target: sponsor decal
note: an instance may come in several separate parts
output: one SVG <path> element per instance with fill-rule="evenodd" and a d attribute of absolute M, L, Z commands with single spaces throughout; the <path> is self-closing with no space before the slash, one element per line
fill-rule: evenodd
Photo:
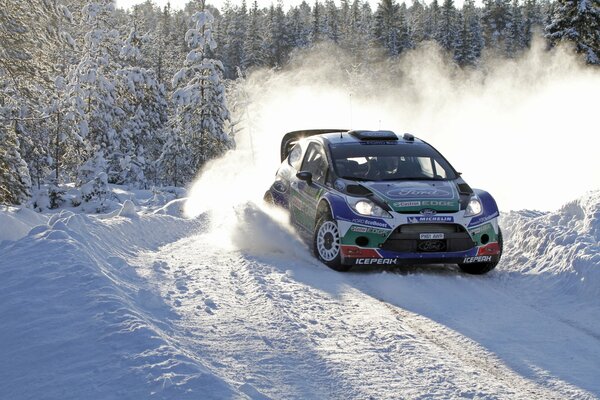
<path fill-rule="evenodd" d="M 421 206 L 421 202 L 419 201 L 401 201 L 399 202 L 395 202 L 391 205 L 394 207 L 399 207 L 397 208 L 404 207 L 416 207 Z"/>
<path fill-rule="evenodd" d="M 342 245 L 341 248 L 342 254 L 346 257 L 350 257 L 355 258 L 353 257 L 370 258 L 381 258 L 381 255 L 374 249 L 366 248 L 362 248 L 355 246 Z"/>
<path fill-rule="evenodd" d="M 455 202 L 451 201 L 443 201 L 431 200 L 429 201 L 422 201 L 421 204 L 423 206 L 434 206 L 447 207 L 451 207 L 456 205 Z"/>
<path fill-rule="evenodd" d="M 394 189 L 386 192 L 386 195 L 393 198 L 396 197 L 433 197 L 435 198 L 452 197 L 452 193 L 447 190 L 436 188 L 404 188 L 400 189 Z"/>
<path fill-rule="evenodd" d="M 489 221 L 499 216 L 499 211 L 498 213 L 497 211 L 492 214 L 484 217 L 478 217 L 480 218 L 474 217 L 469 225 L 479 225 Z"/>
<path fill-rule="evenodd" d="M 408 223 L 435 223 L 440 222 L 444 223 L 449 222 L 454 222 L 454 218 L 451 216 L 421 216 L 417 217 L 408 217 Z"/>
<path fill-rule="evenodd" d="M 444 233 L 421 233 L 418 237 L 422 240 L 437 240 L 444 239 Z"/>
<path fill-rule="evenodd" d="M 481 247 L 479 247 L 477 255 L 479 256 L 484 255 L 495 255 L 500 253 L 500 247 L 499 243 L 495 242 L 493 242 Z"/>
<path fill-rule="evenodd" d="M 388 230 L 372 228 L 368 228 L 367 232 L 370 233 L 371 233 L 384 236 L 388 234 L 389 234 L 390 231 Z"/>
<path fill-rule="evenodd" d="M 356 265 L 370 265 L 374 264 L 379 265 L 396 265 L 398 261 L 397 259 L 384 259 L 380 258 L 374 259 L 364 258 L 360 258 L 355 260 Z"/>
<path fill-rule="evenodd" d="M 375 220 L 361 219 L 355 218 L 350 222 L 365 225 L 367 225 L 384 228 L 389 228 L 389 225 L 383 222 L 380 222 Z"/>
<path fill-rule="evenodd" d="M 492 260 L 492 256 L 475 256 L 471 257 L 466 257 L 464 258 L 463 263 L 467 264 L 470 263 L 489 262 L 493 261 Z"/>
<path fill-rule="evenodd" d="M 358 226 L 354 225 L 349 229 L 353 232 L 362 233 L 370 233 L 384 236 L 388 234 L 390 230 L 374 228 L 370 228 L 362 226 Z"/>

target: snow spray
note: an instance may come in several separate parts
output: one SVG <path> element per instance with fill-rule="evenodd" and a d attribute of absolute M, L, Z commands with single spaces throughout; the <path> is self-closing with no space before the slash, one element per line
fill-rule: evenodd
<path fill-rule="evenodd" d="M 259 204 L 272 182 L 279 163 L 279 145 L 282 137 L 287 131 L 316 128 L 348 128 L 348 99 L 351 94 L 353 129 L 378 129 L 379 121 L 383 121 L 381 129 L 390 129 L 400 134 L 409 132 L 433 145 L 445 156 L 473 187 L 485 189 L 494 195 L 503 211 L 527 208 L 552 210 L 589 190 L 600 187 L 600 159 L 597 155 L 600 142 L 595 121 L 597 112 L 597 96 L 600 91 L 600 70 L 583 64 L 568 48 L 559 47 L 549 52 L 545 50 L 543 41 L 537 40 L 530 50 L 517 59 L 497 59 L 487 56 L 478 69 L 461 69 L 455 66 L 436 45 L 428 44 L 406 53 L 398 59 L 383 58 L 357 62 L 353 56 L 334 46 L 325 44 L 295 54 L 286 67 L 278 71 L 264 69 L 255 71 L 240 83 L 249 98 L 241 130 L 236 137 L 237 148 L 206 166 L 192 187 L 186 210 L 190 216 L 208 210 L 219 210 L 228 216 L 238 206 L 249 201 Z"/>

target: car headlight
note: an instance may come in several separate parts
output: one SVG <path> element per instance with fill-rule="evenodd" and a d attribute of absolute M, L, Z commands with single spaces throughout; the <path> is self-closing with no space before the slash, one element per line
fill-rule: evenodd
<path fill-rule="evenodd" d="M 466 209 L 464 216 L 467 217 L 474 216 L 478 215 L 482 213 L 483 209 L 482 205 L 479 199 L 475 197 L 471 198 Z"/>
<path fill-rule="evenodd" d="M 361 215 L 377 217 L 386 218 L 393 218 L 390 214 L 379 206 L 370 200 L 360 198 L 362 199 L 349 199 L 348 203 L 355 212 Z"/>

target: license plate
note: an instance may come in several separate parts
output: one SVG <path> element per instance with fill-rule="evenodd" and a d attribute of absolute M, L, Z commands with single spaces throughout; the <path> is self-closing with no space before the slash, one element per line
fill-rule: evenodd
<path fill-rule="evenodd" d="M 419 240 L 435 240 L 444 239 L 444 233 L 421 233 L 419 238 L 421 239 Z"/>

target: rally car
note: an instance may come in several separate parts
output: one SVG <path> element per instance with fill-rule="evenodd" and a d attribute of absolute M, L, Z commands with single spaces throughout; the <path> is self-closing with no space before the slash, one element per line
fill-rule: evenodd
<path fill-rule="evenodd" d="M 394 265 L 424 263 L 433 264 L 457 264 L 465 273 L 482 274 L 495 268 L 502 254 L 502 234 L 498 224 L 499 211 L 496 202 L 490 194 L 482 190 L 472 189 L 442 155 L 428 143 L 409 134 L 398 135 L 391 131 L 377 131 L 330 129 L 291 131 L 283 136 L 281 147 L 281 163 L 274 182 L 265 195 L 265 200 L 289 210 L 292 223 L 305 238 L 309 239 L 316 257 L 329 267 L 339 271 L 347 271 L 354 265 Z"/>

